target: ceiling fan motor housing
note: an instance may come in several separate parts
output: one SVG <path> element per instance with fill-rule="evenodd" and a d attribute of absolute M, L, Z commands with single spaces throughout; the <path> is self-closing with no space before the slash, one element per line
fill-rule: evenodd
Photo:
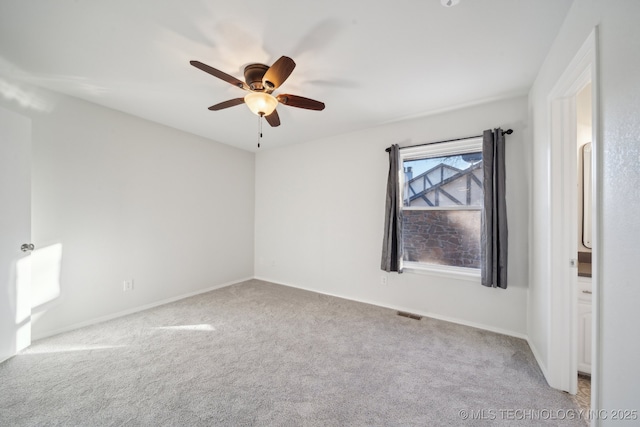
<path fill-rule="evenodd" d="M 263 91 L 267 90 L 263 85 L 263 78 L 266 72 L 269 68 L 269 66 L 262 64 L 250 64 L 245 67 L 244 72 L 245 80 L 251 90 L 256 91 Z"/>

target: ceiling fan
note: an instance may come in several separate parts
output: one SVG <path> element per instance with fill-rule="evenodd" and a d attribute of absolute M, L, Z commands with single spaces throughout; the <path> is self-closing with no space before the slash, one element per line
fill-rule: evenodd
<path fill-rule="evenodd" d="M 247 65 L 244 70 L 244 82 L 230 75 L 198 61 L 193 60 L 189 63 L 197 68 L 248 92 L 244 97 L 231 99 L 214 105 L 207 109 L 216 111 L 245 103 L 253 113 L 265 118 L 272 127 L 280 126 L 280 119 L 276 110 L 278 103 L 293 107 L 319 111 L 325 109 L 325 104 L 315 100 L 291 94 L 281 94 L 273 97 L 272 92 L 282 85 L 292 72 L 296 65 L 292 59 L 286 56 L 281 56 L 272 66 L 256 63 Z"/>

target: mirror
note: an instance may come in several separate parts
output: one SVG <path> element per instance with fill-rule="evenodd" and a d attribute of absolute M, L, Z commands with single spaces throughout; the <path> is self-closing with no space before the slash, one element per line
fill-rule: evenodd
<path fill-rule="evenodd" d="M 583 245 L 587 248 L 592 249 L 592 213 L 591 215 L 592 207 L 592 143 L 590 142 L 582 146 L 582 166 L 583 174 L 582 178 L 583 198 L 582 197 L 583 203 L 582 209 L 583 215 L 582 239 Z"/>

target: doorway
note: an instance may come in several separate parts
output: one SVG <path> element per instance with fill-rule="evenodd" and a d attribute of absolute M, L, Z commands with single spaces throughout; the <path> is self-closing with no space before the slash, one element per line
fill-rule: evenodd
<path fill-rule="evenodd" d="M 591 376 L 591 408 L 597 408 L 598 323 L 598 232 L 599 170 L 598 165 L 601 149 L 598 138 L 598 113 L 596 58 L 596 45 L 597 29 L 594 29 L 565 71 L 550 94 L 551 163 L 550 180 L 553 184 L 550 189 L 552 223 L 551 228 L 552 241 L 550 257 L 552 282 L 550 300 L 550 359 L 554 360 L 552 373 L 560 389 L 576 394 L 578 390 L 579 358 L 584 371 L 585 353 L 589 356 Z M 590 100 L 591 120 L 590 134 L 585 137 L 591 141 L 591 159 L 588 164 L 591 170 L 590 189 L 584 193 L 580 192 L 577 180 L 582 178 L 584 163 L 579 166 L 577 144 L 579 138 L 584 138 L 584 129 L 580 129 L 579 116 L 580 102 L 586 97 Z M 579 225 L 578 216 L 583 210 L 591 215 L 592 222 L 590 242 L 591 274 L 590 289 L 584 288 L 583 280 L 578 281 L 579 252 L 585 252 L 583 231 Z M 585 327 L 591 331 L 591 339 L 588 351 L 584 350 L 584 339 Z M 585 312 L 585 297 L 589 295 L 590 313 Z M 581 202 L 590 199 L 590 209 L 582 209 Z"/>
<path fill-rule="evenodd" d="M 576 94 L 576 132 L 577 190 L 577 203 L 576 222 L 578 235 L 577 244 L 577 326 L 577 347 L 576 351 L 578 384 L 575 400 L 584 411 L 590 410 L 591 380 L 593 322 L 592 261 L 593 240 L 592 235 L 592 199 L 593 195 L 592 174 L 592 142 L 593 136 L 592 83 L 590 82 Z"/>

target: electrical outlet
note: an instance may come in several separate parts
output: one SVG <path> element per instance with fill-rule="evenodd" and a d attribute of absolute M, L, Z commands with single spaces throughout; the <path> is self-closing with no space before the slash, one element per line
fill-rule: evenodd
<path fill-rule="evenodd" d="M 130 280 L 124 280 L 123 283 L 123 291 L 126 292 L 133 291 L 134 289 L 134 283 L 133 279 L 128 279 Z"/>
<path fill-rule="evenodd" d="M 380 284 L 383 286 L 387 286 L 388 282 L 387 280 L 387 276 L 385 275 L 381 275 L 380 278 Z"/>

